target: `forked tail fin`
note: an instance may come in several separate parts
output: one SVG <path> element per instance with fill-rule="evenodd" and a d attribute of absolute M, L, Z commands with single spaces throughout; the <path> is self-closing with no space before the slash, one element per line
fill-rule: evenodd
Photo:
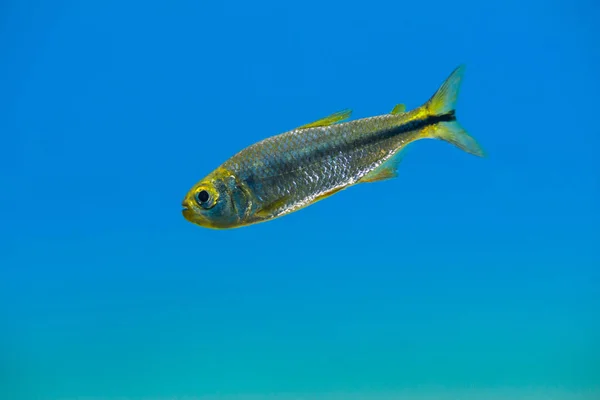
<path fill-rule="evenodd" d="M 474 138 L 469 135 L 459 123 L 456 119 L 455 112 L 455 107 L 465 66 L 461 65 L 453 71 L 436 92 L 423 106 L 431 117 L 436 117 L 441 121 L 423 130 L 423 136 L 443 140 L 450 143 L 471 154 L 481 157 L 485 156 L 484 151 Z"/>

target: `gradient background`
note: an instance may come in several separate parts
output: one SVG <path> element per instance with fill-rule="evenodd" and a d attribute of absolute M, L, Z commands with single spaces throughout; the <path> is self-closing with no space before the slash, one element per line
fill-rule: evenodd
<path fill-rule="evenodd" d="M 467 1 L 271 2 L 41 1 L 4 0 L 0 9 L 0 188 L 0 399 L 217 399 L 584 398 L 600 398 L 600 133 L 597 117 L 599 92 L 598 3 L 592 0 L 475 2 Z M 458 64 L 468 65 L 458 104 L 458 118 L 488 151 L 488 159 L 478 159 L 440 141 L 419 141 L 404 159 L 398 180 L 354 187 L 302 211 L 265 224 L 232 231 L 212 231 L 193 226 L 181 217 L 181 199 L 193 184 L 242 147 L 350 106 L 354 119 L 388 112 L 400 101 L 412 108 L 424 103 Z"/>

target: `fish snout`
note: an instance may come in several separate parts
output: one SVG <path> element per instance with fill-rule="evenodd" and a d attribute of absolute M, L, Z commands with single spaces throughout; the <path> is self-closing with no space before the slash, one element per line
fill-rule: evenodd
<path fill-rule="evenodd" d="M 185 218 L 189 220 L 191 217 L 193 213 L 192 212 L 192 205 L 191 207 L 189 196 L 186 196 L 182 202 L 181 204 L 182 208 L 181 212 Z"/>

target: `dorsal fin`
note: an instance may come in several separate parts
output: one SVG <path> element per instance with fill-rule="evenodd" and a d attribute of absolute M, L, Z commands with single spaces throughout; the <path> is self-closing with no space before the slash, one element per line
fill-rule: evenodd
<path fill-rule="evenodd" d="M 308 124 L 302 125 L 296 129 L 303 129 L 317 127 L 329 126 L 349 118 L 352 112 L 349 108 L 341 111 L 334 113 L 328 116 L 315 121 Z"/>
<path fill-rule="evenodd" d="M 405 113 L 406 111 L 406 105 L 404 104 L 398 104 L 392 109 L 391 114 L 398 114 Z"/>

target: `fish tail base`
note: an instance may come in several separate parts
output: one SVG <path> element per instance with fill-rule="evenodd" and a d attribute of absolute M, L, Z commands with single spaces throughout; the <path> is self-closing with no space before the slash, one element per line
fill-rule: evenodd
<path fill-rule="evenodd" d="M 423 107 L 427 113 L 436 123 L 425 128 L 421 135 L 425 137 L 443 140 L 455 146 L 468 153 L 481 157 L 485 156 L 484 151 L 474 138 L 469 135 L 456 119 L 456 113 L 455 108 L 465 67 L 461 65 L 453 71 L 449 77 L 444 82 L 437 91 Z"/>

